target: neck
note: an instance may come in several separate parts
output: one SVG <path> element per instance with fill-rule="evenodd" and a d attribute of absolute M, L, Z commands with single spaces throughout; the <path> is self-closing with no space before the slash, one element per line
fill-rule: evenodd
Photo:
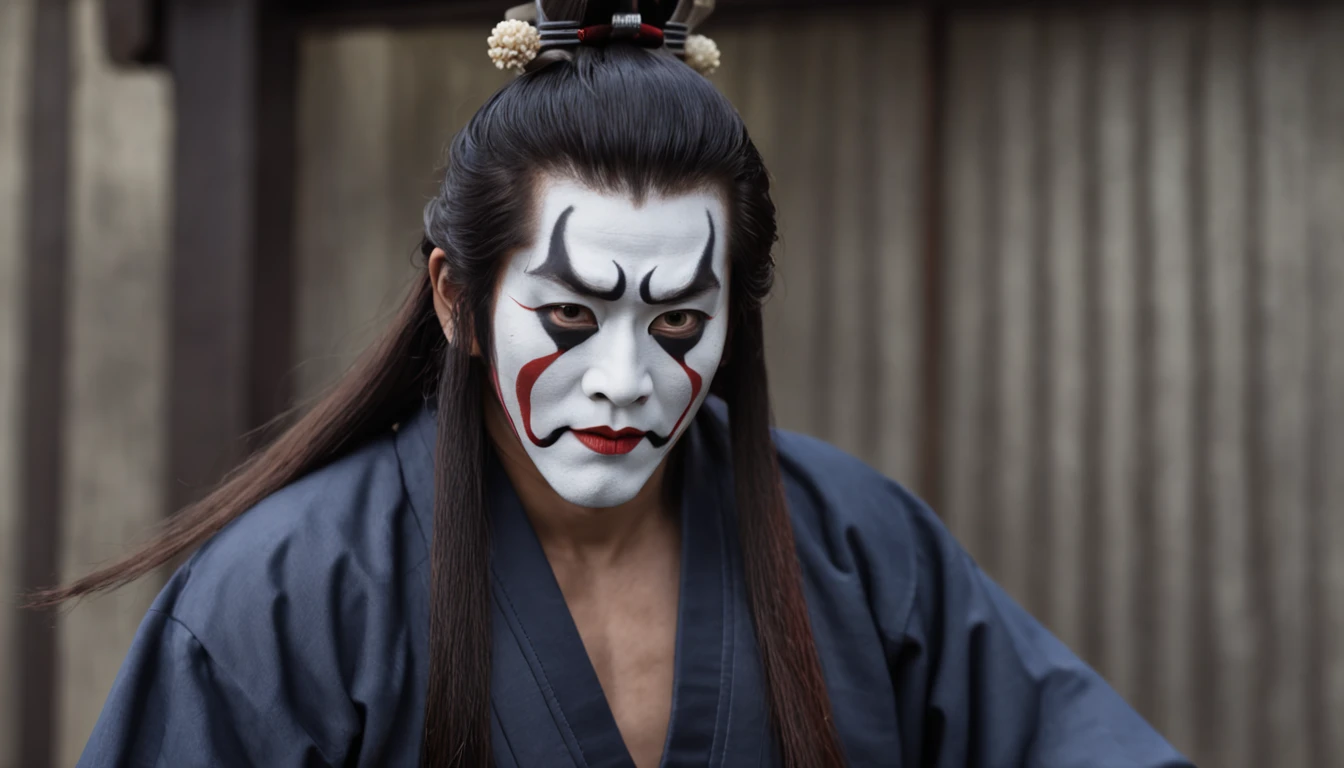
<path fill-rule="evenodd" d="M 667 461 L 662 462 L 636 497 L 621 505 L 609 508 L 589 508 L 570 503 L 557 494 L 537 469 L 509 425 L 506 414 L 491 390 L 484 398 L 487 431 L 504 468 L 547 555 L 554 562 L 558 558 L 588 564 L 612 563 L 638 554 L 647 546 L 677 533 L 676 513 L 664 492 Z"/>

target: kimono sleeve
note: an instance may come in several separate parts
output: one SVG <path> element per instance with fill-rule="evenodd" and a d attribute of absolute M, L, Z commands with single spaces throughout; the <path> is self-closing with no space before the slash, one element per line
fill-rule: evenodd
<path fill-rule="evenodd" d="M 266 711 L 253 704 L 245 685 L 214 661 L 190 629 L 167 612 L 151 608 L 141 626 L 78 764 L 79 768 L 107 768 L 125 766 L 188 768 L 211 766 L 320 766 L 328 764 L 306 733 L 282 711 Z"/>
<path fill-rule="evenodd" d="M 905 715 L 911 718 L 902 732 L 920 734 L 920 766 L 1028 766 L 1034 768 L 1176 768 L 1190 765 L 1092 669 L 1079 659 L 984 574 L 927 508 L 915 501 L 910 519 L 918 546 L 915 599 L 892 670 Z"/>

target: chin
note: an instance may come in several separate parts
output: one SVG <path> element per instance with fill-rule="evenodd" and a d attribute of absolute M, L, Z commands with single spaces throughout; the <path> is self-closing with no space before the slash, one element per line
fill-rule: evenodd
<path fill-rule="evenodd" d="M 634 499 L 642 489 L 656 464 L 646 470 L 615 467 L 597 467 L 569 468 L 553 473 L 542 473 L 555 492 L 569 503 L 588 508 L 606 508 L 618 506 Z"/>

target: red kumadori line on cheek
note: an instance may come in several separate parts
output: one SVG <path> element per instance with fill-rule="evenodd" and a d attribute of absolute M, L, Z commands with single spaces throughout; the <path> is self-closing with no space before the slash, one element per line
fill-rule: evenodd
<path fill-rule="evenodd" d="M 516 304 L 520 307 L 528 311 L 536 312 L 538 308 L 530 307 L 524 305 L 511 296 L 509 298 Z"/>
<path fill-rule="evenodd" d="M 677 433 L 678 429 L 698 397 L 702 386 L 702 377 L 682 361 L 678 360 L 679 363 L 688 376 L 692 386 L 692 395 L 689 402 L 668 436 L 669 440 L 674 438 Z"/>
<path fill-rule="evenodd" d="M 563 354 L 565 350 L 558 350 L 553 353 L 544 357 L 536 359 L 526 364 L 520 369 L 516 382 L 516 389 L 521 415 L 528 438 L 536 445 L 544 447 L 533 431 L 530 422 L 530 402 L 531 392 L 538 378 L 556 359 Z"/>
<path fill-rule="evenodd" d="M 499 381 L 497 368 L 491 366 L 491 376 L 500 406 L 504 411 L 508 420 L 515 437 L 521 441 L 521 438 L 517 430 L 515 422 L 504 401 Z"/>

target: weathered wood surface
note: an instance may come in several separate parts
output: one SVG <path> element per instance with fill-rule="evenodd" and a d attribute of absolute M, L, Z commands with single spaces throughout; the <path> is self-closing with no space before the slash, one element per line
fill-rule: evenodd
<path fill-rule="evenodd" d="M 0 768 L 19 768 L 18 746 L 20 702 L 18 683 L 15 594 L 20 587 L 20 494 L 18 485 L 22 464 L 21 435 L 16 425 L 20 422 L 25 308 L 22 289 L 26 281 L 26 230 L 24 220 L 28 148 L 29 114 L 33 61 L 32 30 L 35 0 L 18 0 L 0 3 L 0 426 L 0 516 L 0 627 Z"/>
<path fill-rule="evenodd" d="M 917 401 L 922 307 L 919 276 L 921 117 L 923 42 L 922 15 L 897 10 L 863 16 L 842 14 L 724 25 L 715 32 L 726 64 L 712 80 L 737 104 L 772 173 L 781 234 L 776 289 L 765 311 L 771 393 L 779 425 L 810 432 L 864 457 L 889 474 L 912 483 L 918 470 L 920 414 Z M 886 40 L 876 65 L 852 43 L 863 27 Z"/>
<path fill-rule="evenodd" d="M 451 136 L 508 76 L 495 70 L 481 53 L 482 33 L 474 29 L 396 32 L 369 30 L 336 33 L 324 30 L 306 35 L 300 50 L 299 123 L 296 238 L 297 258 L 296 356 L 295 385 L 301 399 L 312 398 L 333 382 L 363 348 L 374 339 L 406 291 L 418 252 L 423 207 L 433 193 Z"/>
<path fill-rule="evenodd" d="M 166 72 L 116 69 L 107 58 L 97 0 L 76 0 L 72 7 L 71 252 L 68 283 L 69 359 L 64 447 L 65 493 L 60 558 L 63 578 L 72 579 L 116 556 L 163 516 L 165 504 L 169 254 L 171 204 L 172 112 L 171 86 Z M 83 602 L 59 615 L 56 765 L 75 764 L 137 628 L 162 579 L 150 578 L 111 594 Z"/>
<path fill-rule="evenodd" d="M 925 457 L 919 424 L 930 415 L 938 436 L 939 511 L 979 561 L 1201 764 L 1237 767 L 1270 764 L 1334 765 L 1344 755 L 1344 510 L 1344 220 L 1344 11 L 1325 9 L 1110 8 L 984 9 L 950 14 L 942 153 L 925 154 L 927 18 L 912 9 L 716 21 L 725 66 L 713 79 L 740 108 L 772 170 L 782 230 L 776 295 L 766 309 L 772 392 L 779 423 L 826 438 L 912 485 Z M 64 402 L 61 560 L 67 576 L 117 552 L 165 506 L 169 218 L 172 93 L 162 73 L 111 71 L 93 26 L 99 0 L 74 2 L 67 381 Z M 481 54 L 482 28 L 314 30 L 302 38 L 298 96 L 293 361 L 285 386 L 310 397 L 330 383 L 382 326 L 412 275 L 421 214 L 450 136 L 505 78 Z M 15 424 L 27 315 L 13 293 L 25 280 L 24 189 L 32 1 L 0 3 L 0 425 Z M 153 585 L 82 606 L 60 620 L 57 760 L 73 763 Z M 941 294 L 924 296 L 923 168 L 939 173 Z M 0 547 L 13 539 L 20 434 L 2 429 L 0 446 Z M 919 368 L 932 358 L 944 387 L 937 412 L 925 413 Z M 15 702 L 0 697 L 0 745 L 14 744 Z M 931 297 L 944 342 L 929 354 L 922 324 Z M 0 617 L 0 653 L 13 653 L 10 610 Z M 0 554 L 0 588 L 14 583 L 13 560 Z M 860 51 L 876 28 L 886 45 Z M 0 767 L 16 760 L 0 746 Z"/>
<path fill-rule="evenodd" d="M 1336 725 L 1344 696 L 1339 475 L 1340 350 L 1344 209 L 1341 194 L 1341 14 L 1321 9 L 1137 9 L 1002 11 L 954 17 L 947 198 L 949 399 L 943 496 L 952 526 L 990 571 L 1100 670 L 1177 744 L 1204 765 L 1333 764 L 1344 758 Z"/>
<path fill-rule="evenodd" d="M 65 414 L 62 396 L 67 379 L 66 343 L 68 324 L 66 305 L 69 247 L 68 216 L 70 189 L 68 150 L 70 127 L 70 4 L 65 0 L 50 0 L 31 5 L 28 73 L 24 109 L 26 145 L 19 161 L 25 164 L 20 212 L 23 255 L 19 329 L 22 354 L 18 367 L 21 404 L 11 427 L 17 433 L 16 504 L 19 519 L 18 586 L 25 591 L 57 580 L 63 486 L 62 443 Z M 50 615 L 22 613 L 15 617 L 13 672 L 17 708 L 13 759 L 20 765 L 44 765 L 52 761 L 56 665 L 55 632 Z"/>

